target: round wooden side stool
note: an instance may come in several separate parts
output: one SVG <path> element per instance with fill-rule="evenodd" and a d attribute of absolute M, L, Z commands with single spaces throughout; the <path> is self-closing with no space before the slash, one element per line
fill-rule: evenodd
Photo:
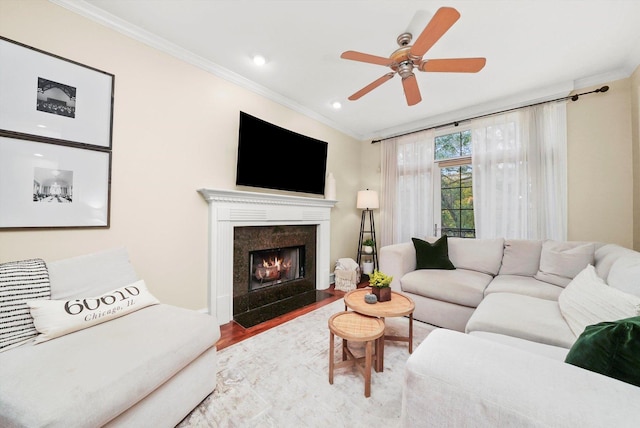
<path fill-rule="evenodd" d="M 364 376 L 365 384 L 365 388 L 364 393 L 365 397 L 370 397 L 371 387 L 371 373 L 372 361 L 375 357 L 373 351 L 375 343 L 377 346 L 377 340 L 383 336 L 385 327 L 384 323 L 381 319 L 367 316 L 351 311 L 342 311 L 331 316 L 328 322 L 330 333 L 329 362 L 329 383 L 333 384 L 334 369 L 355 365 Z M 348 341 L 361 342 L 365 342 L 365 356 L 357 358 L 348 347 Z M 342 338 L 342 359 L 339 363 L 334 362 L 334 342 L 335 336 Z M 361 364 L 364 359 L 364 366 Z"/>

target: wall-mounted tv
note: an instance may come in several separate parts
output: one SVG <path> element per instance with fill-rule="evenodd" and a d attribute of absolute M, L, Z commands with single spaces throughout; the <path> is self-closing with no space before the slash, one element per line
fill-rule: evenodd
<path fill-rule="evenodd" d="M 240 111 L 236 184 L 240 185 L 263 188 L 318 194 L 324 194 L 328 143 L 290 131 Z"/>

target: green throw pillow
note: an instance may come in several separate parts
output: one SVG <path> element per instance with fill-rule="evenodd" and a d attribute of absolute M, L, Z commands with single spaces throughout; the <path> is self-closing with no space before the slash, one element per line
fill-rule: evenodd
<path fill-rule="evenodd" d="M 640 387 L 640 316 L 612 322 L 603 322 L 593 325 L 587 326 L 570 350 L 564 362 L 566 362 Z"/>
<path fill-rule="evenodd" d="M 448 257 L 448 246 L 447 235 L 443 235 L 443 236 L 433 243 L 433 244 L 417 238 L 412 238 L 413 243 L 416 251 L 416 258 L 417 264 L 416 269 L 439 269 L 452 270 L 456 269 Z"/>

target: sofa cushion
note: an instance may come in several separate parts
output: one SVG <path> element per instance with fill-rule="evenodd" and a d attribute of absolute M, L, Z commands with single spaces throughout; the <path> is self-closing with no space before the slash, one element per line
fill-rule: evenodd
<path fill-rule="evenodd" d="M 566 358 L 566 362 L 640 387 L 640 326 L 640 317 L 633 317 L 617 321 L 600 323 L 587 327 L 577 340 L 570 350 Z"/>
<path fill-rule="evenodd" d="M 541 253 L 539 270 L 535 276 L 536 279 L 561 286 L 565 286 L 579 273 L 588 265 L 594 263 L 595 244 L 591 243 L 577 242 L 565 242 L 548 240 L 543 243 Z"/>
<path fill-rule="evenodd" d="M 128 285 L 139 279 L 129 259 L 127 250 L 123 247 L 108 250 L 47 263 L 51 282 L 51 298 L 65 300 L 100 295 L 116 288 Z"/>
<path fill-rule="evenodd" d="M 598 276 L 593 266 L 589 265 L 572 280 L 559 296 L 558 303 L 563 317 L 576 336 L 581 335 L 586 326 L 605 321 L 613 321 L 637 315 L 640 307 L 640 297 L 625 293 L 609 286 Z"/>
<path fill-rule="evenodd" d="M 453 264 L 457 268 L 472 270 L 496 276 L 499 271 L 503 256 L 504 238 L 488 239 L 449 238 L 449 257 Z"/>
<path fill-rule="evenodd" d="M 39 344 L 27 344 L 0 354 L 0 404 L 1 412 L 0 425 L 32 427 L 39 426 L 102 426 L 154 391 L 214 344 L 219 337 L 219 326 L 212 316 L 159 303 L 108 322 Z"/>
<path fill-rule="evenodd" d="M 143 279 L 130 285 L 112 290 L 100 296 L 73 300 L 37 300 L 27 302 L 36 328 L 39 333 L 34 343 L 39 343 L 52 339 L 117 318 L 160 302 L 148 291 Z"/>
<path fill-rule="evenodd" d="M 9 262 L 0 264 L 0 351 L 8 350 L 37 335 L 37 331 L 34 325 L 27 302 L 31 300 L 49 299 L 50 295 L 49 278 L 45 262 L 41 258 Z"/>
<path fill-rule="evenodd" d="M 473 331 L 482 331 L 503 334 L 550 345 L 570 348 L 577 338 L 573 333 L 562 316 L 557 302 L 523 295 L 508 293 L 495 293 L 487 295 L 478 306 L 468 322 L 465 330 L 468 334 Z"/>
<path fill-rule="evenodd" d="M 632 254 L 627 254 L 622 256 L 615 261 L 612 266 L 607 277 L 607 282 L 609 286 L 622 291 L 636 296 L 640 296 L 640 254 L 635 252 Z"/>
<path fill-rule="evenodd" d="M 449 330 L 437 329 L 428 335 L 409 357 L 406 363 L 404 373 L 401 427 L 441 427 L 493 428 L 497 427 L 540 428 L 636 428 L 640 419 L 639 392 L 637 387 L 547 357 Z"/>
<path fill-rule="evenodd" d="M 569 349 L 562 347 L 549 345 L 502 334 L 480 331 L 474 331 L 469 333 L 469 335 L 491 341 L 503 344 L 526 351 L 550 358 L 559 361 L 564 361 L 569 351 Z"/>
<path fill-rule="evenodd" d="M 540 264 L 540 259 L 543 241 L 539 240 L 530 240 L 508 239 L 504 241 L 504 253 L 499 273 L 501 275 L 517 275 L 533 277 L 538 271 Z"/>
<path fill-rule="evenodd" d="M 447 235 L 444 235 L 432 243 L 416 238 L 412 238 L 412 241 L 415 248 L 416 256 L 416 269 L 440 269 L 453 270 L 455 267 L 450 260 L 448 256 L 448 246 Z"/>
<path fill-rule="evenodd" d="M 487 287 L 485 291 L 485 296 L 492 293 L 499 293 L 503 292 L 520 294 L 550 300 L 557 301 L 560 294 L 564 289 L 556 285 L 541 281 L 529 276 L 509 275 L 501 275 L 495 277 Z"/>
<path fill-rule="evenodd" d="M 603 245 L 599 245 L 595 252 L 595 265 L 597 274 L 607 282 L 608 282 L 608 277 L 611 268 L 616 261 L 620 258 L 627 255 L 637 255 L 638 253 L 632 250 L 616 244 L 607 244 Z"/>
<path fill-rule="evenodd" d="M 418 270 L 408 273 L 401 278 L 401 287 L 402 291 L 442 301 L 475 308 L 482 301 L 484 290 L 493 277 L 486 274 L 475 271 L 463 269 L 457 269 L 455 270 Z"/>

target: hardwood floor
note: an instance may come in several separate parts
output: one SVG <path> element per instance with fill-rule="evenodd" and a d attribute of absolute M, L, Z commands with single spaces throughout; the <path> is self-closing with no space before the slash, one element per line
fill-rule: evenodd
<path fill-rule="evenodd" d="M 221 336 L 217 343 L 217 349 L 218 351 L 253 336 L 284 323 L 301 315 L 305 314 L 323 306 L 327 305 L 343 298 L 346 293 L 335 289 L 333 284 L 326 291 L 334 296 L 293 311 L 289 313 L 249 328 L 245 328 L 233 321 L 220 326 Z M 362 288 L 368 286 L 368 281 L 359 284 L 357 288 Z"/>

